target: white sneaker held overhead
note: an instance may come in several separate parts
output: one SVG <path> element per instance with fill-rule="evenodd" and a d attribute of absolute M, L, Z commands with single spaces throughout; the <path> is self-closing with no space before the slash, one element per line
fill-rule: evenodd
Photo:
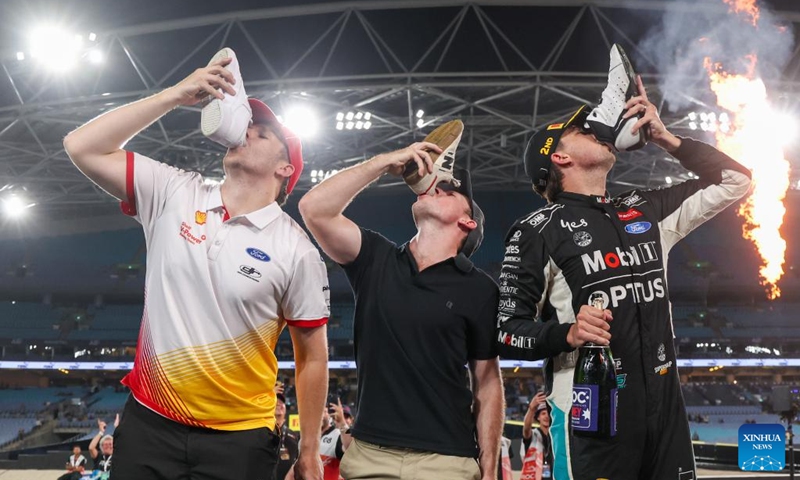
<path fill-rule="evenodd" d="M 239 63 L 233 50 L 226 47 L 216 53 L 209 63 L 210 64 L 226 58 L 233 59 L 226 67 L 234 76 L 236 82 L 232 86 L 237 93 L 232 96 L 223 92 L 224 97 L 220 99 L 212 97 L 209 103 L 202 108 L 201 115 L 201 132 L 208 138 L 228 148 L 234 148 L 245 144 L 247 129 L 251 121 L 252 113 L 245 90 L 239 67 Z"/>
<path fill-rule="evenodd" d="M 591 111 L 587 119 L 586 124 L 600 141 L 611 144 L 619 151 L 632 151 L 643 147 L 648 142 L 647 129 L 641 128 L 635 133 L 631 133 L 632 126 L 644 115 L 640 113 L 627 119 L 622 118 L 626 111 L 625 106 L 626 102 L 637 94 L 637 89 L 634 70 L 627 56 L 621 46 L 614 44 L 610 52 L 610 62 L 607 87 L 603 91 L 600 104 Z"/>

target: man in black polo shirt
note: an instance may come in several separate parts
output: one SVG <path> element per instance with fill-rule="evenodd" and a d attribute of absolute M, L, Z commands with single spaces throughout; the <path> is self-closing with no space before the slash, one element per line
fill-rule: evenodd
<path fill-rule="evenodd" d="M 415 161 L 421 175 L 433 171 L 434 160 L 444 149 L 431 142 L 419 142 L 397 151 L 375 157 L 325 180 L 301 199 L 300 210 L 306 224 L 324 251 L 334 260 L 343 265 L 355 293 L 355 351 L 358 370 L 358 412 L 352 432 L 354 439 L 341 462 L 341 472 L 346 480 L 428 478 L 440 480 L 495 479 L 504 406 L 498 359 L 493 346 L 498 288 L 492 279 L 468 260 L 482 238 L 483 214 L 472 199 L 468 172 L 457 172 L 460 188 L 440 182 L 429 194 L 420 195 L 411 209 L 419 232 L 409 242 L 399 247 L 374 231 L 363 229 L 342 214 L 355 195 L 385 173 L 400 175 L 407 163 Z M 472 390 L 468 387 L 466 364 L 470 369 Z"/>

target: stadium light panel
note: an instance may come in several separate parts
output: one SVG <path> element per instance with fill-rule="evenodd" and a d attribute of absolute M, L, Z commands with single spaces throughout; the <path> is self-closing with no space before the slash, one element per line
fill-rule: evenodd
<path fill-rule="evenodd" d="M 76 65 L 82 46 L 83 40 L 80 35 L 73 35 L 55 26 L 44 26 L 34 29 L 30 37 L 30 55 L 46 68 L 59 72 L 64 72 Z"/>
<path fill-rule="evenodd" d="M 311 138 L 316 135 L 319 127 L 318 115 L 312 110 L 303 106 L 295 106 L 286 112 L 284 124 L 302 138 Z"/>
<path fill-rule="evenodd" d="M 369 120 L 371 117 L 371 113 L 364 111 L 349 111 L 347 112 L 338 112 L 336 116 L 336 129 L 341 130 L 345 129 L 350 130 L 356 129 L 357 130 L 368 129 L 373 125 Z"/>

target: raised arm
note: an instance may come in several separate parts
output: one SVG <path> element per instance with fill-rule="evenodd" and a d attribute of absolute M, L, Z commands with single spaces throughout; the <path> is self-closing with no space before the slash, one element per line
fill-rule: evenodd
<path fill-rule="evenodd" d="M 534 422 L 538 406 L 546 401 L 546 395 L 542 392 L 538 392 L 530 401 L 524 418 L 522 430 L 522 438 L 526 440 L 531 438 L 532 434 L 532 426 Z"/>
<path fill-rule="evenodd" d="M 322 182 L 302 197 L 299 203 L 299 210 L 307 227 L 311 232 L 324 252 L 336 262 L 342 264 L 348 264 L 355 260 L 361 248 L 361 234 L 358 226 L 351 220 L 344 216 L 344 211 L 358 193 L 386 173 L 401 175 L 404 167 L 409 161 L 416 161 L 421 176 L 424 170 L 431 172 L 434 165 L 427 151 L 441 152 L 440 148 L 432 143 L 418 142 L 400 150 L 376 156 L 365 162 L 342 171 Z"/>
<path fill-rule="evenodd" d="M 64 147 L 71 160 L 87 177 L 111 195 L 121 200 L 126 197 L 126 160 L 122 148 L 131 138 L 173 109 L 181 105 L 194 105 L 211 95 L 222 98 L 224 94 L 216 89 L 221 89 L 234 96 L 235 91 L 231 85 L 234 80 L 232 74 L 223 67 L 232 60 L 225 59 L 203 68 L 198 69 L 178 84 L 150 97 L 120 107 L 95 118 L 67 135 L 64 141 Z"/>
<path fill-rule="evenodd" d="M 98 432 L 92 439 L 90 443 L 88 448 L 92 459 L 96 459 L 99 454 L 98 445 L 102 437 L 104 436 L 106 428 L 106 422 L 100 419 L 97 420 L 98 426 Z"/>

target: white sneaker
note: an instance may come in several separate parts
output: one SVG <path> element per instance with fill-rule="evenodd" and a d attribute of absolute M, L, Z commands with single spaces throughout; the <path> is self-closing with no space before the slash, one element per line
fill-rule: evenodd
<path fill-rule="evenodd" d="M 453 172 L 456 150 L 459 144 L 465 126 L 461 120 L 453 120 L 440 126 L 425 137 L 424 141 L 435 144 L 443 150 L 441 154 L 429 151 L 433 164 L 433 172 L 420 177 L 417 164 L 412 160 L 406 164 L 403 174 L 403 179 L 417 195 L 433 195 L 437 184 L 441 182 L 451 183 L 456 187 L 460 187 L 460 181 L 453 178 Z"/>
<path fill-rule="evenodd" d="M 631 128 L 644 114 L 639 114 L 623 121 L 622 117 L 626 111 L 625 106 L 626 102 L 637 94 L 637 89 L 634 70 L 624 51 L 618 44 L 613 44 L 610 53 L 610 64 L 608 78 L 608 84 L 602 94 L 601 103 L 591 111 L 587 119 L 586 124 L 600 141 L 611 144 L 619 151 L 632 151 L 643 147 L 648 141 L 646 128 L 640 128 L 635 134 L 631 134 Z"/>
<path fill-rule="evenodd" d="M 215 54 L 208 64 L 227 58 L 233 59 L 225 68 L 231 72 L 235 79 L 235 84 L 232 85 L 236 92 L 234 96 L 224 93 L 224 99 L 213 98 L 201 111 L 201 132 L 208 138 L 228 148 L 232 148 L 245 145 L 246 133 L 252 117 L 252 111 L 248 101 L 236 56 L 233 50 L 226 47 Z"/>

